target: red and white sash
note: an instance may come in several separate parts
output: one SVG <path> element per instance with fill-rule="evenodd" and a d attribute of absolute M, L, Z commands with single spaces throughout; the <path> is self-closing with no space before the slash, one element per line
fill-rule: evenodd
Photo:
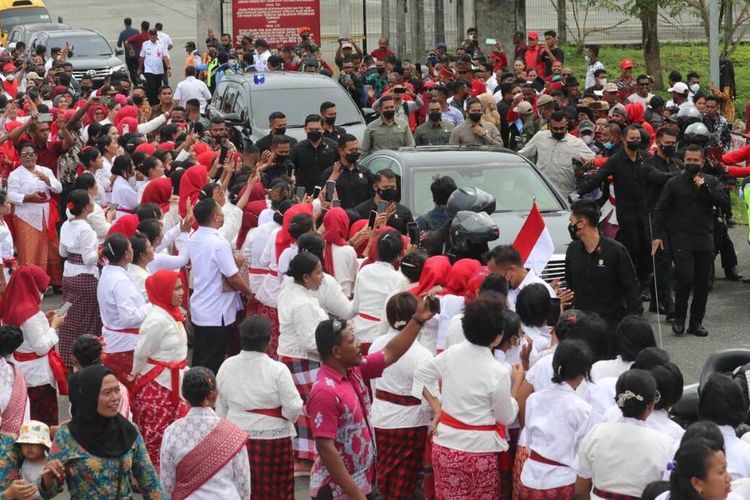
<path fill-rule="evenodd" d="M 26 383 L 20 369 L 11 365 L 14 372 L 14 381 L 10 398 L 5 410 L 1 413 L 0 432 L 18 435 L 22 426 L 25 414 L 28 396 Z"/>
<path fill-rule="evenodd" d="M 176 362 L 161 361 L 149 357 L 146 361 L 155 366 L 145 374 L 137 377 L 132 393 L 135 395 L 147 385 L 154 380 L 165 370 L 170 370 L 171 378 L 171 383 L 170 396 L 172 401 L 176 404 L 179 400 L 180 374 L 182 369 L 187 368 L 187 360 Z"/>
<path fill-rule="evenodd" d="M 172 498 L 174 500 L 182 500 L 186 498 L 216 475 L 247 443 L 249 435 L 237 426 L 226 420 L 221 420 L 215 429 L 211 432 L 186 455 L 179 462 L 176 467 L 175 481 L 176 485 Z"/>
<path fill-rule="evenodd" d="M 16 351 L 13 354 L 14 359 L 21 362 L 27 362 L 42 358 L 46 356 L 56 382 L 59 395 L 68 395 L 67 369 L 58 352 L 53 348 L 44 355 L 39 355 L 33 352 L 29 353 L 23 353 Z"/>

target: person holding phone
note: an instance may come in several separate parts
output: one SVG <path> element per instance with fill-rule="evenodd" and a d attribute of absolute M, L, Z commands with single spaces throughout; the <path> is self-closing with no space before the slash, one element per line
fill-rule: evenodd
<path fill-rule="evenodd" d="M 305 119 L 304 128 L 307 138 L 294 145 L 291 150 L 290 159 L 294 166 L 297 187 L 304 187 L 307 194 L 311 194 L 318 183 L 323 172 L 334 164 L 337 158 L 338 145 L 332 140 L 324 137 L 323 120 L 319 114 L 310 114 Z"/>
<path fill-rule="evenodd" d="M 359 147 L 359 143 L 356 137 L 350 134 L 343 134 L 338 142 L 338 161 L 323 172 L 320 181 L 321 185 L 330 180 L 336 182 L 336 188 L 338 196 L 341 201 L 341 208 L 350 209 L 364 202 L 372 196 L 372 174 L 368 169 L 359 167 L 357 162 L 362 155 Z"/>
<path fill-rule="evenodd" d="M 397 177 L 395 173 L 389 169 L 382 169 L 374 175 L 373 188 L 374 194 L 372 198 L 363 202 L 347 211 L 351 223 L 360 219 L 368 219 L 370 212 L 374 210 L 380 214 L 385 213 L 383 223 L 399 231 L 402 235 L 407 235 L 407 224 L 414 221 L 411 211 L 405 206 L 397 202 L 399 195 Z M 384 202 L 387 209 L 378 211 L 379 205 L 381 208 Z"/>

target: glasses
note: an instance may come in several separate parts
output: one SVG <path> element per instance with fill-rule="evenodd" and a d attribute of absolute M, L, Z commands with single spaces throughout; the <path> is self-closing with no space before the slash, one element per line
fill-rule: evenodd
<path fill-rule="evenodd" d="M 20 156 L 22 158 L 31 158 L 36 156 L 36 153 L 32 152 L 27 152 L 25 153 L 21 153 Z"/>

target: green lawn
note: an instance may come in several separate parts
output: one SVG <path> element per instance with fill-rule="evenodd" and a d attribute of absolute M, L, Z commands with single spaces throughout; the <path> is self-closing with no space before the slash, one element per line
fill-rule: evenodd
<path fill-rule="evenodd" d="M 732 207 L 732 214 L 733 218 L 737 224 L 746 225 L 748 224 L 747 211 L 747 206 L 744 200 L 740 199 L 735 190 L 731 193 Z"/>
<path fill-rule="evenodd" d="M 708 89 L 709 79 L 709 70 L 708 47 L 704 44 L 660 44 L 664 84 L 668 84 L 667 76 L 670 71 L 679 70 L 685 79 L 687 73 L 694 70 L 701 74 L 702 88 Z M 629 58 L 635 63 L 634 76 L 645 72 L 645 63 L 642 50 L 639 46 L 605 46 L 601 47 L 600 58 L 609 72 L 609 78 L 614 80 L 619 74 L 619 62 L 623 59 Z M 750 66 L 746 63 L 750 58 L 750 43 L 739 46 L 730 59 L 734 62 L 737 96 L 735 103 L 737 110 L 737 116 L 744 116 L 744 106 L 750 98 Z M 582 55 L 576 54 L 575 46 L 568 45 L 563 48 L 566 56 L 566 66 L 572 67 L 582 85 L 586 70 L 586 64 Z M 658 92 L 663 95 L 667 93 Z"/>

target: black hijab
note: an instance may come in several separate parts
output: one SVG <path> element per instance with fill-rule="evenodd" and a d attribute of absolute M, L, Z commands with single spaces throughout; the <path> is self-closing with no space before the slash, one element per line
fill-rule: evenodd
<path fill-rule="evenodd" d="M 72 419 L 68 425 L 71 435 L 84 449 L 95 456 L 105 458 L 115 458 L 123 455 L 130 450 L 138 434 L 136 427 L 118 413 L 115 417 L 105 417 L 99 414 L 97 410 L 98 402 L 103 380 L 108 375 L 113 373 L 102 365 L 95 365 L 86 368 L 72 375 L 69 380 L 69 385 Z"/>

